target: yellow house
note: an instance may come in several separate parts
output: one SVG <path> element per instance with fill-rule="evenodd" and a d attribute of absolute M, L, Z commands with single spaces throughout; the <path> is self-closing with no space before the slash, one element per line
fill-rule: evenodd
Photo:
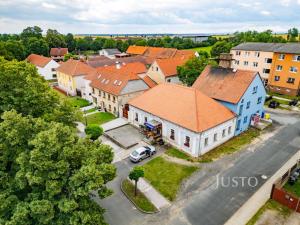
<path fill-rule="evenodd" d="M 57 73 L 58 87 L 69 95 L 73 96 L 77 95 L 81 96 L 82 92 L 82 90 L 85 86 L 84 80 L 84 76 L 85 76 L 91 73 L 95 72 L 95 69 L 78 60 L 69 59 L 68 61 L 64 63 L 59 67 L 57 69 Z"/>

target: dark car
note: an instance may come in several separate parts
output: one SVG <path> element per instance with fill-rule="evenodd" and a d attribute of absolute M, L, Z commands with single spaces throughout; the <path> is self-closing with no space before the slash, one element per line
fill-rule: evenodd
<path fill-rule="evenodd" d="M 290 185 L 294 185 L 296 183 L 297 179 L 296 177 L 292 175 L 291 177 L 290 175 L 288 182 Z"/>
<path fill-rule="evenodd" d="M 288 105 L 292 106 L 296 106 L 298 104 L 298 100 L 296 99 L 294 99 L 288 103 L 290 104 Z"/>
<path fill-rule="evenodd" d="M 278 107 L 279 106 L 279 102 L 275 101 L 271 101 L 268 106 L 269 108 L 273 108 L 274 109 Z"/>

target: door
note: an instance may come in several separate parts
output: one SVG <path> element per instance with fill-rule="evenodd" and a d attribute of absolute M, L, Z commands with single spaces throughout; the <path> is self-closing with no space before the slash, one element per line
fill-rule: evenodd
<path fill-rule="evenodd" d="M 125 105 L 123 108 L 123 117 L 124 117 L 128 119 L 128 116 L 129 106 L 130 105 L 126 104 Z"/>

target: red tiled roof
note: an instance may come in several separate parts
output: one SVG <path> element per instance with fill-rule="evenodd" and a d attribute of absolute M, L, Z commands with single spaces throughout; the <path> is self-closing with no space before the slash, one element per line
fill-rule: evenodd
<path fill-rule="evenodd" d="M 182 65 L 190 58 L 182 57 L 177 57 L 177 58 L 159 59 L 156 60 L 157 63 L 159 67 L 162 71 L 165 77 L 176 76 L 177 74 L 177 67 Z"/>
<path fill-rule="evenodd" d="M 151 88 L 157 85 L 157 83 L 150 78 L 150 77 L 146 75 L 147 76 L 142 77 L 142 78 L 147 85 Z"/>
<path fill-rule="evenodd" d="M 29 62 L 35 65 L 36 66 L 41 67 L 45 67 L 52 59 L 48 57 L 43 56 L 35 54 L 31 54 L 25 59 Z"/>
<path fill-rule="evenodd" d="M 121 66 L 119 69 L 114 65 L 112 66 L 100 67 L 95 70 L 97 70 L 96 74 L 86 76 L 86 79 L 91 80 L 91 87 L 97 88 L 98 89 L 115 95 L 119 95 L 122 90 L 130 80 L 137 80 L 141 79 L 138 75 L 138 74 L 145 73 L 147 69 L 145 65 L 141 63 L 137 62 L 134 63 L 125 64 L 125 65 L 121 64 Z"/>
<path fill-rule="evenodd" d="M 242 70 L 238 70 L 235 72 L 231 69 L 221 68 L 223 67 L 217 67 L 207 66 L 201 74 L 197 79 L 193 85 L 194 88 L 196 88 L 208 96 L 215 99 L 237 104 L 241 98 L 258 73 L 253 71 Z"/>
<path fill-rule="evenodd" d="M 63 56 L 68 53 L 68 48 L 51 48 L 50 52 L 50 56 Z"/>
<path fill-rule="evenodd" d="M 95 69 L 78 60 L 69 59 L 68 61 L 61 64 L 57 69 L 57 71 L 58 71 L 71 76 L 75 76 L 86 75 L 94 71 Z"/>
<path fill-rule="evenodd" d="M 141 55 L 145 53 L 145 51 L 149 48 L 145 46 L 138 46 L 132 45 L 130 46 L 129 46 L 126 52 L 128 54 Z"/>
<path fill-rule="evenodd" d="M 234 118 L 235 114 L 221 104 L 205 95 L 195 88 L 187 87 L 180 85 L 165 83 L 156 86 L 137 97 L 129 101 L 130 105 L 152 114 L 166 120 L 195 132 L 201 132 L 207 130 Z"/>

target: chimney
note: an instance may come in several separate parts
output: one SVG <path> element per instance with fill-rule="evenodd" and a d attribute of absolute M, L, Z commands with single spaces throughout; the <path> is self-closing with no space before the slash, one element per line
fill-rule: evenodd
<path fill-rule="evenodd" d="M 230 67 L 231 69 L 233 59 L 232 56 L 232 54 L 228 53 L 221 53 L 219 59 L 219 66 L 225 68 L 229 69 Z"/>
<path fill-rule="evenodd" d="M 121 66 L 120 62 L 116 61 L 116 69 L 120 69 L 121 67 Z"/>

